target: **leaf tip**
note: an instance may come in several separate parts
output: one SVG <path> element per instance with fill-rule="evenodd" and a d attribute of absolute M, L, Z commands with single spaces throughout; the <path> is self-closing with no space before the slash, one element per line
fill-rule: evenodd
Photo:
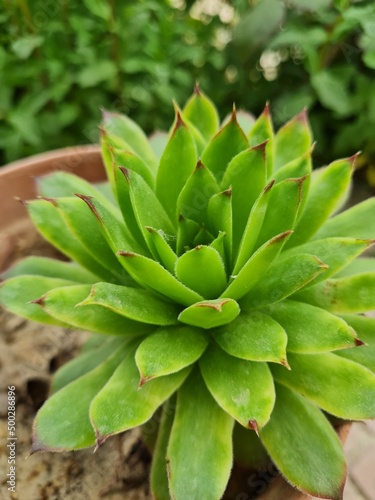
<path fill-rule="evenodd" d="M 195 95 L 200 97 L 201 96 L 201 92 L 199 82 L 197 81 L 196 80 L 193 91 Z"/>
<path fill-rule="evenodd" d="M 254 430 L 259 437 L 259 428 L 257 420 L 253 419 L 249 420 L 248 421 L 247 428 Z"/>
<path fill-rule="evenodd" d="M 31 304 L 35 304 L 40 306 L 43 307 L 45 302 L 46 296 L 47 295 L 44 295 L 36 299 L 32 300 L 27 303 Z"/>
<path fill-rule="evenodd" d="M 354 340 L 355 345 L 359 347 L 360 346 L 365 346 L 367 345 L 366 342 L 363 341 L 356 337 Z"/>

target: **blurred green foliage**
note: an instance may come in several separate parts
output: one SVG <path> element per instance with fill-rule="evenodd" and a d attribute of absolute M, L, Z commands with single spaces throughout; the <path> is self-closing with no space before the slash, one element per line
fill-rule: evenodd
<path fill-rule="evenodd" d="M 258 114 L 269 99 L 276 127 L 308 105 L 314 134 L 317 139 L 316 157 L 319 163 L 325 163 L 338 156 L 350 155 L 360 149 L 364 151 L 361 161 L 370 166 L 369 173 L 375 177 L 375 2 L 368 0 L 140 0 L 1 0 L 0 21 L 0 164 L 41 151 L 97 140 L 101 106 L 129 114 L 148 132 L 167 128 L 172 119 L 171 98 L 183 103 L 191 92 L 195 81 L 216 101 L 222 114 L 226 114 L 235 100 L 237 106 Z"/>

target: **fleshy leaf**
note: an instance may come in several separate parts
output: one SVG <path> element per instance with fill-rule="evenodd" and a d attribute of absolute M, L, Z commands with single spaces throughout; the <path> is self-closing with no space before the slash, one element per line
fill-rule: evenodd
<path fill-rule="evenodd" d="M 213 103 L 200 89 L 197 84 L 194 89 L 194 93 L 191 98 L 187 102 L 183 111 L 183 116 L 196 127 L 207 141 L 219 130 L 219 115 Z"/>
<path fill-rule="evenodd" d="M 194 303 L 203 299 L 203 297 L 180 282 L 160 264 L 142 255 L 126 252 L 118 252 L 124 262 L 124 266 L 132 277 L 141 285 L 156 291 L 184 306 L 189 306 Z"/>
<path fill-rule="evenodd" d="M 89 418 L 89 409 L 91 401 L 105 384 L 123 358 L 127 347 L 119 347 L 113 355 L 92 370 L 67 385 L 50 397 L 38 412 L 34 425 L 32 452 L 41 451 L 59 451 L 80 449 L 91 446 L 95 443 L 95 434 Z M 78 402 L 73 412 L 71 405 L 72 400 Z"/>
<path fill-rule="evenodd" d="M 90 295 L 78 305 L 83 307 L 90 305 L 95 305 L 102 306 L 120 315 L 138 322 L 159 325 L 172 325 L 178 323 L 177 317 L 181 309 L 174 304 L 162 300 L 149 291 L 142 289 L 116 285 L 108 283 L 97 283 L 91 288 Z"/>
<path fill-rule="evenodd" d="M 195 362 L 202 355 L 208 344 L 208 341 L 205 335 L 200 329 L 184 326 L 159 329 L 147 337 L 140 345 L 137 350 L 135 358 L 141 377 L 141 383 L 147 382 L 151 379 L 177 372 Z"/>
<path fill-rule="evenodd" d="M 264 311 L 268 314 L 282 326 L 286 332 L 288 341 L 287 348 L 287 352 L 304 353 L 316 353 L 351 347 L 357 344 L 356 339 L 355 331 L 350 327 L 341 319 L 320 308 L 291 300 L 285 300 L 267 307 Z"/>
<path fill-rule="evenodd" d="M 304 302 L 323 308 L 331 312 L 344 313 L 359 313 L 375 310 L 375 272 L 371 273 L 365 273 L 338 279 L 329 279 L 310 288 L 301 291 L 295 295 L 295 299 Z"/>
<path fill-rule="evenodd" d="M 177 500 L 181 500 L 189 498 L 204 499 L 220 499 L 225 491 L 232 467 L 232 439 L 233 419 L 217 405 L 205 386 L 199 371 L 195 370 L 178 392 L 176 413 L 173 424 L 167 454 L 170 495 Z"/>
<path fill-rule="evenodd" d="M 336 433 L 320 410 L 313 404 L 295 392 L 279 384 L 276 384 L 276 400 L 275 407 L 269 422 L 260 432 L 260 436 L 274 463 L 289 482 L 294 486 L 310 495 L 337 500 L 342 499 L 342 491 L 346 476 L 346 470 L 344 454 L 339 440 Z"/>
<path fill-rule="evenodd" d="M 62 279 L 39 276 L 26 275 L 22 275 L 11 278 L 0 285 L 0 304 L 12 313 L 36 322 L 53 325 L 65 325 L 64 320 L 59 320 L 51 316 L 45 311 L 40 308 L 36 303 L 30 303 L 47 292 L 58 287 L 66 287 L 76 285 L 76 282 Z"/>
<path fill-rule="evenodd" d="M 264 446 L 256 433 L 251 429 L 247 429 L 236 422 L 233 431 L 233 450 L 235 461 L 248 470 L 264 470 L 270 465 L 270 459 Z"/>
<path fill-rule="evenodd" d="M 291 239 L 289 246 L 299 245 L 309 240 L 318 230 L 335 209 L 350 184 L 353 168 L 353 158 L 335 161 L 325 168 L 322 174 L 317 177 L 317 179 L 312 178 L 306 203 L 295 230 L 295 234 Z M 329 236 L 335 236 L 334 234 Z"/>
<path fill-rule="evenodd" d="M 260 361 L 267 361 L 286 364 L 286 349 L 288 338 L 283 328 L 272 318 L 261 312 L 256 311 L 250 314 L 242 314 L 230 324 L 222 327 L 213 333 L 213 337 L 220 347 L 229 354 L 236 357 L 247 360 Z"/>
<path fill-rule="evenodd" d="M 153 175 L 147 166 L 141 158 L 137 155 L 129 151 L 123 150 L 114 149 L 112 153 L 113 155 L 113 162 L 116 167 L 121 167 L 127 170 L 133 171 L 140 175 L 150 188 L 154 188 L 155 182 Z"/>
<path fill-rule="evenodd" d="M 178 111 L 177 113 L 176 124 L 168 143 L 161 158 L 157 176 L 156 189 L 156 194 L 158 198 L 163 205 L 171 220 L 175 222 L 176 214 L 176 203 L 179 195 L 183 187 L 195 168 L 197 160 L 197 156 L 195 143 L 190 131 L 182 120 Z"/>
<path fill-rule="evenodd" d="M 229 297 L 235 299 L 239 299 L 246 295 L 261 279 L 279 254 L 286 240 L 291 233 L 291 231 L 287 231 L 276 236 L 266 243 L 256 251 L 242 268 L 237 275 L 232 277 L 233 281 L 229 285 L 222 294 L 223 297 Z"/>
<path fill-rule="evenodd" d="M 121 363 L 103 388 L 92 401 L 90 408 L 90 418 L 95 430 L 98 445 L 102 444 L 108 437 L 140 425 L 149 420 L 158 407 L 175 392 L 184 381 L 190 372 L 190 368 L 186 368 L 177 373 L 164 377 L 155 378 L 139 388 L 139 373 L 134 358 L 138 342 L 128 349 Z"/>
<path fill-rule="evenodd" d="M 209 201 L 211 197 L 219 192 L 219 188 L 213 175 L 199 160 L 195 169 L 187 181 L 180 194 L 177 201 L 177 213 L 182 214 L 185 218 L 193 220 L 200 224 L 208 224 L 208 217 L 207 210 Z"/>
<path fill-rule="evenodd" d="M 46 257 L 34 256 L 29 256 L 18 262 L 2 274 L 1 278 L 5 280 L 14 277 L 24 275 L 30 275 L 47 277 L 52 278 L 57 278 L 85 284 L 91 284 L 97 281 L 98 277 L 88 271 L 75 263 L 59 261 L 59 260 Z"/>
<path fill-rule="evenodd" d="M 186 252 L 177 260 L 175 270 L 177 278 L 188 287 L 193 290 L 206 299 L 212 299 L 217 298 L 226 287 L 227 279 L 223 262 L 218 252 L 212 247 L 202 245 Z"/>
<path fill-rule="evenodd" d="M 247 139 L 237 122 L 235 110 L 234 109 L 230 121 L 220 129 L 218 133 L 213 137 L 204 150 L 201 157 L 203 163 L 214 175 L 218 182 L 221 182 L 224 176 L 228 164 L 232 159 L 235 156 L 250 146 Z"/>
<path fill-rule="evenodd" d="M 237 251 L 240 241 L 248 220 L 250 212 L 255 201 L 265 186 L 267 177 L 265 152 L 266 142 L 240 153 L 231 160 L 227 168 L 221 184 L 222 191 L 232 187 L 233 233 L 233 243 L 234 251 Z"/>
<path fill-rule="evenodd" d="M 207 329 L 214 328 L 229 323 L 235 319 L 241 311 L 236 301 L 229 298 L 221 298 L 223 299 L 209 300 L 195 303 L 181 312 L 178 318 L 182 323 Z"/>
<path fill-rule="evenodd" d="M 77 356 L 61 366 L 55 374 L 52 381 L 51 392 L 53 394 L 75 380 L 94 369 L 107 359 L 120 347 L 125 345 L 129 342 L 129 338 L 117 336 L 113 338 L 109 338 L 105 335 L 100 335 L 104 340 L 99 345 L 81 353 Z"/>
<path fill-rule="evenodd" d="M 288 179 L 277 184 L 272 187 L 265 217 L 255 248 L 258 248 L 270 239 L 285 231 L 292 230 L 296 221 L 300 207 L 302 196 L 302 188 L 306 178 Z"/>
<path fill-rule="evenodd" d="M 258 118 L 248 134 L 248 138 L 251 148 L 268 140 L 266 147 L 267 171 L 267 178 L 271 177 L 273 171 L 274 159 L 274 134 L 272 120 L 268 103 L 267 103 L 262 114 Z"/>
<path fill-rule="evenodd" d="M 266 363 L 261 363 L 235 358 L 227 354 L 220 348 L 213 344 L 206 351 L 199 363 L 203 377 L 209 390 L 219 405 L 243 426 L 257 431 L 266 424 L 270 417 L 275 401 L 275 391 L 272 376 Z"/>
<path fill-rule="evenodd" d="M 103 111 L 103 120 L 102 127 L 105 133 L 110 136 L 114 136 L 118 141 L 118 145 L 124 149 L 136 153 L 146 164 L 152 172 L 156 172 L 157 166 L 157 159 L 150 145 L 146 136 L 141 128 L 131 119 L 124 115 L 107 111 Z"/>
<path fill-rule="evenodd" d="M 229 189 L 214 196 L 210 199 L 208 207 L 208 215 L 210 223 L 209 227 L 214 234 L 218 234 L 220 231 L 226 234 L 224 245 L 227 257 L 227 264 L 231 263 L 233 244 L 233 234 L 232 225 L 233 221 L 232 206 L 232 190 L 230 187 Z"/>
<path fill-rule="evenodd" d="M 266 272 L 261 281 L 256 284 L 240 303 L 241 308 L 246 310 L 257 308 L 280 301 L 291 295 L 301 288 L 305 286 L 317 276 L 326 270 L 327 266 L 314 256 L 307 254 L 300 254 L 297 260 L 294 256 L 276 261 L 274 265 Z"/>
<path fill-rule="evenodd" d="M 291 161 L 301 156 L 310 148 L 312 141 L 312 134 L 308 122 L 306 109 L 297 115 L 284 125 L 277 133 L 275 137 L 275 160 L 274 164 L 275 170 L 277 170 Z"/>
<path fill-rule="evenodd" d="M 70 287 L 54 288 L 38 299 L 38 303 L 44 311 L 60 321 L 64 322 L 74 327 L 94 332 L 112 335 L 119 335 L 132 336 L 149 333 L 153 329 L 151 325 L 142 324 L 115 313 L 112 311 L 103 307 L 95 305 L 88 305 L 84 307 L 74 307 L 89 296 L 91 285 L 75 285 Z"/>
<path fill-rule="evenodd" d="M 170 238 L 161 230 L 157 230 L 149 226 L 145 226 L 148 232 L 147 238 L 149 247 L 157 260 L 172 274 L 174 274 L 175 267 L 178 257 L 172 249 L 166 240 Z"/>
<path fill-rule="evenodd" d="M 350 237 L 362 239 L 375 239 L 375 198 L 370 198 L 335 216 L 329 219 L 313 237 L 312 239 L 320 239 L 330 237 Z"/>
<path fill-rule="evenodd" d="M 288 361 L 291 368 L 290 372 L 277 365 L 272 365 L 271 369 L 275 379 L 280 382 L 295 390 L 318 405 L 324 410 L 333 415 L 344 419 L 357 420 L 374 418 L 375 412 L 375 376 L 370 370 L 351 361 L 338 356 L 334 353 L 300 354 L 288 353 Z"/>
<path fill-rule="evenodd" d="M 352 276 L 358 274 L 362 274 L 368 272 L 375 272 L 375 257 L 362 257 L 356 259 L 342 269 L 337 273 L 336 273 L 334 277 L 337 278 Z"/>

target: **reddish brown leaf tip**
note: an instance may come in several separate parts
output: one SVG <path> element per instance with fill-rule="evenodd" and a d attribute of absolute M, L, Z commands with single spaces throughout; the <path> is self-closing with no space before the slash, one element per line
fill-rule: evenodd
<path fill-rule="evenodd" d="M 279 242 L 285 239 L 291 235 L 294 231 L 292 230 L 288 230 L 276 236 L 270 240 L 269 245 L 271 245 Z"/>
<path fill-rule="evenodd" d="M 361 155 L 361 151 L 359 151 L 353 155 L 352 156 L 348 158 L 348 160 L 352 169 L 354 170 L 358 157 Z"/>
<path fill-rule="evenodd" d="M 201 159 L 198 159 L 195 170 L 196 171 L 200 169 L 204 169 L 206 168 L 204 164 L 202 163 Z"/>
<path fill-rule="evenodd" d="M 91 196 L 81 194 L 77 193 L 74 193 L 74 195 L 81 199 L 86 203 L 97 219 L 101 222 L 102 222 L 101 218 L 97 210 L 92 201 L 93 197 Z"/>
<path fill-rule="evenodd" d="M 358 338 L 354 338 L 356 339 L 354 341 L 356 346 L 360 346 L 367 345 L 366 343 Z"/>
<path fill-rule="evenodd" d="M 134 257 L 137 255 L 133 252 L 127 251 L 121 251 L 117 252 L 117 255 L 123 257 Z"/>
<path fill-rule="evenodd" d="M 269 101 L 266 101 L 265 108 L 264 106 L 263 114 L 268 117 L 270 116 L 270 105 Z"/>
<path fill-rule="evenodd" d="M 266 193 L 272 188 L 276 181 L 275 180 L 274 178 L 264 189 L 264 193 Z"/>
<path fill-rule="evenodd" d="M 109 436 L 102 436 L 97 432 L 99 431 L 95 430 L 96 436 L 96 445 L 94 449 L 94 453 L 97 451 L 100 446 L 102 446 L 108 437 Z"/>
<path fill-rule="evenodd" d="M 119 166 L 119 168 L 122 173 L 128 182 L 130 181 L 130 178 L 129 169 L 124 168 L 126 167 Z"/>
<path fill-rule="evenodd" d="M 199 83 L 200 82 L 196 81 L 194 87 L 194 94 L 198 96 L 201 96 L 201 92 L 200 88 Z"/>
<path fill-rule="evenodd" d="M 237 112 L 235 103 L 233 103 L 232 110 L 232 112 L 230 120 L 231 121 L 237 124 Z"/>
<path fill-rule="evenodd" d="M 280 364 L 286 368 L 286 369 L 291 370 L 291 368 L 286 358 L 280 360 Z"/>
<path fill-rule="evenodd" d="M 174 102 L 176 115 L 175 120 L 175 125 L 172 133 L 172 137 L 181 127 L 185 127 L 186 129 L 186 125 L 183 120 L 181 114 L 181 112 L 177 106 Z"/>
<path fill-rule="evenodd" d="M 50 203 L 54 206 L 57 207 L 58 205 L 58 203 L 56 199 L 48 197 L 40 196 L 36 197 L 41 200 L 46 201 Z"/>
<path fill-rule="evenodd" d="M 255 420 L 249 420 L 248 423 L 248 428 L 253 430 L 255 431 L 257 435 L 259 435 L 258 430 L 259 432 L 259 427 L 257 421 Z"/>
<path fill-rule="evenodd" d="M 140 390 L 143 386 L 145 384 L 153 378 L 154 377 L 146 376 L 145 376 L 141 374 L 140 380 L 138 386 L 138 390 Z"/>
<path fill-rule="evenodd" d="M 229 186 L 229 188 L 221 193 L 222 195 L 227 197 L 230 198 L 232 197 L 232 186 Z"/>
<path fill-rule="evenodd" d="M 178 217 L 178 222 L 182 222 L 185 221 L 185 218 L 181 212 Z"/>
<path fill-rule="evenodd" d="M 157 232 L 157 230 L 150 226 L 145 226 L 145 228 L 149 233 L 156 234 Z"/>
<path fill-rule="evenodd" d="M 24 206 L 26 207 L 28 202 L 25 200 L 24 200 L 17 196 L 16 197 L 15 195 L 14 200 L 20 203 Z"/>
<path fill-rule="evenodd" d="M 304 107 L 302 111 L 298 114 L 295 116 L 294 120 L 296 121 L 300 121 L 304 124 L 302 125 L 308 126 L 308 108 L 306 107 Z"/>
<path fill-rule="evenodd" d="M 46 295 L 44 295 L 36 299 L 29 301 L 29 304 L 34 304 L 38 305 L 42 307 L 44 306 L 44 302 L 45 302 Z"/>

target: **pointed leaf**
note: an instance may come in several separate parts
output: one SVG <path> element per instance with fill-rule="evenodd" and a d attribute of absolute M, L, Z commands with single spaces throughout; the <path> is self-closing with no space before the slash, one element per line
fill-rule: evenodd
<path fill-rule="evenodd" d="M 219 130 L 219 115 L 213 103 L 205 94 L 201 92 L 200 88 L 196 84 L 192 97 L 187 102 L 183 111 L 183 116 L 193 124 L 201 133 L 207 141 Z"/>
<path fill-rule="evenodd" d="M 79 306 L 95 305 L 102 306 L 120 315 L 138 322 L 159 325 L 172 325 L 178 323 L 177 319 L 180 309 L 174 304 L 161 300 L 152 293 L 146 290 L 116 285 L 108 283 L 97 283 L 91 289 L 90 294 Z"/>
<path fill-rule="evenodd" d="M 265 425 L 269 419 L 274 405 L 275 397 L 275 392 L 271 373 L 266 363 L 253 362 L 232 357 L 213 344 L 206 351 L 200 361 L 201 372 L 209 390 L 219 405 L 245 427 L 257 430 Z"/>
<path fill-rule="evenodd" d="M 55 318 L 77 328 L 110 335 L 127 335 L 131 336 L 145 334 L 153 330 L 152 326 L 138 323 L 115 313 L 110 310 L 100 306 L 94 305 L 88 305 L 84 307 L 75 307 L 89 295 L 91 289 L 91 285 L 75 285 L 70 287 L 56 288 L 48 292 L 39 299 L 38 303 L 42 308 L 46 312 Z"/>
<path fill-rule="evenodd" d="M 222 190 L 232 187 L 233 231 L 233 241 L 234 251 L 237 250 L 252 208 L 256 200 L 266 184 L 266 162 L 265 151 L 266 143 L 263 143 L 253 148 L 248 149 L 235 156 L 230 162 L 227 168 L 221 184 Z"/>
<path fill-rule="evenodd" d="M 197 246 L 197 247 L 183 254 L 177 261 L 175 270 L 177 278 L 188 287 L 193 290 L 206 299 L 212 299 L 217 298 L 226 287 L 227 279 L 223 262 L 219 254 L 214 248 L 207 246 Z"/>
<path fill-rule="evenodd" d="M 301 291 L 295 295 L 295 299 L 304 302 L 323 308 L 331 312 L 346 313 L 358 313 L 375 310 L 375 273 L 365 273 L 345 278 L 335 279 L 329 279 L 310 288 Z"/>
<path fill-rule="evenodd" d="M 213 335 L 214 339 L 224 351 L 231 355 L 245 360 L 262 361 L 267 361 L 286 364 L 286 349 L 288 338 L 283 328 L 277 322 L 267 315 L 260 312 L 254 312 L 250 314 L 241 314 L 238 318 L 228 325 L 222 327 L 215 331 Z"/>
<path fill-rule="evenodd" d="M 313 239 L 320 239 L 328 237 L 352 237 L 362 239 L 375 239 L 375 198 L 370 198 L 339 214 L 329 219 L 314 236 Z"/>
<path fill-rule="evenodd" d="M 347 190 L 350 183 L 353 170 L 353 159 L 339 160 L 331 163 L 316 180 L 312 179 L 306 203 L 295 230 L 295 234 L 288 245 L 292 246 L 298 245 L 307 241 L 314 235 L 332 213 L 335 209 L 343 194 Z M 334 234 L 329 236 L 335 236 Z"/>
<path fill-rule="evenodd" d="M 199 160 L 196 167 L 196 168 L 187 181 L 180 194 L 177 201 L 177 213 L 182 215 L 186 218 L 193 220 L 200 224 L 208 224 L 208 220 L 207 209 L 210 198 L 219 192 L 219 188 L 213 175 Z"/>
<path fill-rule="evenodd" d="M 274 159 L 274 134 L 272 120 L 268 104 L 266 104 L 265 108 L 262 114 L 261 114 L 248 134 L 248 138 L 250 146 L 253 147 L 258 145 L 268 140 L 266 147 L 267 171 L 267 178 L 271 177 L 273 171 Z"/>
<path fill-rule="evenodd" d="M 59 320 L 51 316 L 45 311 L 40 308 L 37 304 L 31 302 L 47 292 L 57 287 L 67 287 L 71 285 L 76 285 L 76 282 L 62 279 L 39 276 L 23 275 L 9 279 L 0 285 L 0 304 L 9 311 L 22 317 L 38 322 L 53 325 L 65 325 L 64 320 Z"/>
<path fill-rule="evenodd" d="M 240 311 L 238 304 L 233 300 L 224 298 L 214 300 L 198 302 L 192 305 L 181 312 L 178 318 L 180 321 L 189 325 L 200 327 L 206 329 L 214 328 L 231 322 L 237 317 Z"/>
<path fill-rule="evenodd" d="M 223 127 L 219 131 L 210 141 L 203 152 L 201 158 L 203 163 L 214 175 L 218 182 L 222 180 L 228 164 L 232 159 L 235 156 L 250 146 L 247 139 L 237 122 L 235 111 L 234 111 L 230 121 Z"/>
<path fill-rule="evenodd" d="M 286 332 L 288 341 L 287 352 L 304 353 L 316 353 L 351 347 L 357 344 L 356 339 L 355 331 L 350 327 L 341 319 L 320 308 L 291 300 L 285 300 L 269 306 L 264 310 L 268 314 L 282 326 Z"/>
<path fill-rule="evenodd" d="M 79 283 L 90 284 L 96 282 L 98 277 L 76 264 L 71 262 L 63 262 L 59 260 L 45 257 L 35 256 L 30 256 L 18 262 L 2 274 L 1 277 L 3 280 L 22 275 L 31 275 L 62 279 L 72 281 Z"/>
<path fill-rule="evenodd" d="M 122 258 L 124 266 L 132 277 L 141 285 L 156 291 L 184 306 L 188 306 L 203 299 L 203 297 L 180 282 L 170 273 L 158 263 L 148 258 L 141 255 L 128 252 L 119 252 L 119 256 Z"/>
<path fill-rule="evenodd" d="M 90 408 L 90 418 L 95 430 L 98 445 L 102 444 L 107 437 L 140 425 L 149 420 L 158 407 L 175 392 L 184 381 L 190 372 L 189 368 L 168 376 L 155 379 L 139 388 L 139 373 L 134 358 L 138 342 L 128 349 L 121 363 L 103 388 L 92 401 Z"/>
<path fill-rule="evenodd" d="M 208 340 L 202 331 L 196 328 L 184 326 L 174 327 L 159 329 L 142 341 L 137 350 L 135 358 L 141 377 L 141 383 L 147 382 L 151 379 L 177 372 L 193 363 L 201 357 L 208 344 Z"/>
<path fill-rule="evenodd" d="M 241 308 L 245 310 L 253 309 L 277 302 L 284 299 L 306 285 L 322 272 L 326 270 L 327 266 L 314 256 L 307 254 L 300 254 L 297 260 L 294 256 L 286 259 L 279 259 L 265 274 L 260 281 L 241 302 Z"/>
<path fill-rule="evenodd" d="M 157 176 L 156 187 L 156 195 L 164 207 L 171 220 L 174 222 L 176 217 L 176 202 L 181 191 L 187 180 L 194 170 L 196 165 L 197 158 L 196 147 L 192 136 L 189 130 L 182 120 L 179 114 L 177 114 L 176 124 L 168 143 L 161 158 Z"/>
<path fill-rule="evenodd" d="M 344 454 L 337 435 L 326 418 L 316 406 L 295 392 L 281 385 L 276 384 L 276 404 L 270 420 L 266 427 L 260 431 L 260 436 L 274 463 L 289 482 L 294 486 L 310 495 L 337 500 L 342 499 L 342 491 L 346 476 L 346 470 Z M 310 446 L 313 441 L 314 447 Z"/>
<path fill-rule="evenodd" d="M 89 409 L 91 401 L 106 383 L 123 358 L 127 347 L 120 347 L 110 357 L 95 368 L 64 387 L 49 398 L 39 411 L 35 421 L 32 451 L 59 451 L 80 449 L 91 446 L 95 443 L 95 434 L 89 418 Z M 72 400 L 77 402 L 73 412 L 71 406 Z"/>
<path fill-rule="evenodd" d="M 233 280 L 221 295 L 224 297 L 229 297 L 235 299 L 239 299 L 243 297 L 260 281 L 274 260 L 279 254 L 286 240 L 292 232 L 290 231 L 286 231 L 270 240 L 257 250 L 249 259 L 236 276 L 232 276 Z"/>
<path fill-rule="evenodd" d="M 175 267 L 178 257 L 172 249 L 166 240 L 168 238 L 169 242 L 173 239 L 167 237 L 167 235 L 161 230 L 157 230 L 151 227 L 146 226 L 148 233 L 147 240 L 153 254 L 155 254 L 155 258 L 172 274 L 174 274 Z"/>
<path fill-rule="evenodd" d="M 305 179 L 305 178 L 298 179 L 288 179 L 277 184 L 272 187 L 265 217 L 255 248 L 258 248 L 270 239 L 282 232 L 293 229 L 299 212 L 302 194 L 302 189 Z"/>
<path fill-rule="evenodd" d="M 298 115 L 297 115 L 284 125 L 277 133 L 275 137 L 275 170 L 277 170 L 281 167 L 304 154 L 310 147 L 312 143 L 312 134 L 308 122 L 306 109 L 304 110 Z"/>
<path fill-rule="evenodd" d="M 112 153 L 115 166 L 122 167 L 127 170 L 133 171 L 140 175 L 150 188 L 154 188 L 155 182 L 152 172 L 150 170 L 141 158 L 137 155 L 129 151 L 124 150 L 114 149 Z"/>
<path fill-rule="evenodd" d="M 232 207 L 232 190 L 230 187 L 229 189 L 211 197 L 208 206 L 209 227 L 213 234 L 217 235 L 220 231 L 225 232 L 226 236 L 224 243 L 224 245 L 227 257 L 227 263 L 229 264 L 232 258 L 233 240 L 233 233 L 232 226 L 233 222 Z"/>
<path fill-rule="evenodd" d="M 177 500 L 191 498 L 210 500 L 216 500 L 222 497 L 227 484 L 232 466 L 232 439 L 233 419 L 218 406 L 208 391 L 198 370 L 195 370 L 178 392 L 176 413 L 173 424 L 167 453 L 167 457 L 170 492 L 171 496 Z"/>

